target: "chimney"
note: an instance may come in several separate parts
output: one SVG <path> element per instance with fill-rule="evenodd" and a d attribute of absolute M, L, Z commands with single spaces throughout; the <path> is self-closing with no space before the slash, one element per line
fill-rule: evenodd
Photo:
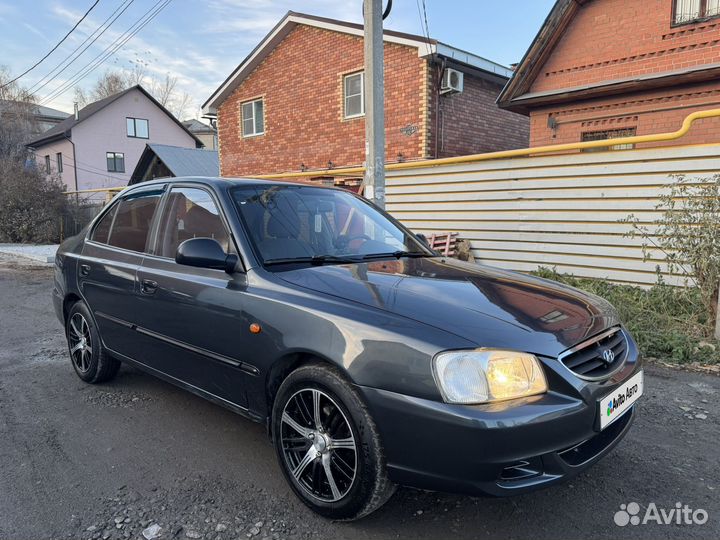
<path fill-rule="evenodd" d="M 74 102 L 74 117 L 75 121 L 79 121 L 79 111 L 78 102 Z"/>

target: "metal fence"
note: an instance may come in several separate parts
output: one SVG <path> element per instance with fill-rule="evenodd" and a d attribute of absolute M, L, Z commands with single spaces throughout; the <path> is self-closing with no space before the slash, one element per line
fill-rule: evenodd
<path fill-rule="evenodd" d="M 541 266 L 556 267 L 559 271 L 587 277 L 604 278 L 620 282 L 648 285 L 657 282 L 656 268 L 660 268 L 668 283 L 681 284 L 684 278 L 668 274 L 663 253 L 651 250 L 649 259 L 644 259 L 642 238 L 627 237 L 631 226 L 621 221 L 632 213 L 645 225 L 652 228 L 660 216 L 656 207 L 662 194 L 675 175 L 682 174 L 702 180 L 720 172 L 720 144 L 573 154 L 498 160 L 391 171 L 387 173 L 387 210 L 413 230 L 428 235 L 451 231 L 470 241 L 473 255 L 477 261 L 512 270 L 532 271 Z"/>
<path fill-rule="evenodd" d="M 79 233 L 96 216 L 97 216 L 107 203 L 111 200 L 113 196 L 124 188 L 107 188 L 66 192 L 67 202 L 63 213 L 60 217 L 60 240 L 62 241 Z"/>

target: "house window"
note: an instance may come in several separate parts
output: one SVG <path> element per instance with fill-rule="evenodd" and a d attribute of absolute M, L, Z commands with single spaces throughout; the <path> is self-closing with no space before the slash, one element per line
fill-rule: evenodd
<path fill-rule="evenodd" d="M 134 118 L 126 117 L 127 133 L 128 137 L 148 139 L 149 137 L 149 121 L 146 119 Z"/>
<path fill-rule="evenodd" d="M 365 114 L 364 85 L 364 73 L 360 72 L 344 76 L 343 80 L 344 94 L 344 118 L 350 118 L 362 116 Z"/>
<path fill-rule="evenodd" d="M 107 168 L 108 172 L 118 172 L 125 173 L 124 155 L 123 153 L 113 152 L 106 152 Z"/>
<path fill-rule="evenodd" d="M 242 104 L 242 131 L 244 137 L 250 137 L 264 134 L 264 109 L 263 98 L 248 102 Z"/>
<path fill-rule="evenodd" d="M 56 153 L 56 157 L 57 169 L 58 173 L 62 173 L 63 172 L 63 168 L 62 153 Z"/>
<path fill-rule="evenodd" d="M 673 20 L 674 24 L 683 24 L 714 17 L 720 16 L 720 0 L 674 0 L 674 12 Z"/>
<path fill-rule="evenodd" d="M 628 137 L 637 135 L 635 126 L 630 128 L 609 130 L 588 132 L 582 132 L 582 142 Z M 611 146 L 582 149 L 585 152 L 594 152 L 612 150 L 625 150 L 632 149 L 636 146 L 633 144 L 619 144 Z"/>
<path fill-rule="evenodd" d="M 45 155 L 45 171 L 47 175 L 51 174 L 51 164 L 50 155 Z"/>

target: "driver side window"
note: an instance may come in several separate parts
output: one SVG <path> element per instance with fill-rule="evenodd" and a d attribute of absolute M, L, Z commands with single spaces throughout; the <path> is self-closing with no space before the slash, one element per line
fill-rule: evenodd
<path fill-rule="evenodd" d="M 207 191 L 199 188 L 173 188 L 169 194 L 160 224 L 157 255 L 174 259 L 178 246 L 186 240 L 193 238 L 211 238 L 217 241 L 226 253 L 235 253 L 229 234 L 220 216 L 219 210 L 213 199 Z"/>

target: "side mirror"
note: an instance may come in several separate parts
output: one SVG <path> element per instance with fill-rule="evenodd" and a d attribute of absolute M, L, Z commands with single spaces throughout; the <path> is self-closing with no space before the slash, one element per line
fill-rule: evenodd
<path fill-rule="evenodd" d="M 417 233 L 415 236 L 423 245 L 429 248 L 430 248 L 430 245 L 428 240 L 426 236 L 422 233 Z"/>
<path fill-rule="evenodd" d="M 201 268 L 218 269 L 223 270 L 229 274 L 234 272 L 239 259 L 237 255 L 225 253 L 221 246 L 216 240 L 209 238 L 192 238 L 181 243 L 176 252 L 175 261 L 179 264 Z"/>

